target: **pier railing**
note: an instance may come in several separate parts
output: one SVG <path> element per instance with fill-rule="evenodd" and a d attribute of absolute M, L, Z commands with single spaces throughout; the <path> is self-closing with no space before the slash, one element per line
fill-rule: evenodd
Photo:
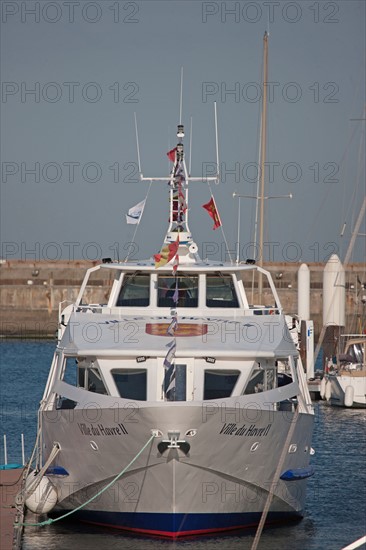
<path fill-rule="evenodd" d="M 0 469 L 9 469 L 17 467 L 20 467 L 25 465 L 25 451 L 24 438 L 24 434 L 22 433 L 20 438 L 21 442 L 21 448 L 22 462 L 21 464 L 17 463 L 9 463 L 8 460 L 7 439 L 7 438 L 6 434 L 3 435 L 4 465 L 0 464 Z"/>

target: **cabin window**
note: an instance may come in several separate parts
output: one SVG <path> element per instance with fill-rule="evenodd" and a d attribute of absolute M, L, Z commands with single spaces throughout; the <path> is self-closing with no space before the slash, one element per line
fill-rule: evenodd
<path fill-rule="evenodd" d="M 79 387 L 85 388 L 85 384 L 87 384 L 86 379 L 86 371 L 85 367 L 83 367 L 79 366 L 78 369 L 77 376 L 78 380 L 77 385 Z"/>
<path fill-rule="evenodd" d="M 69 357 L 64 360 L 63 371 L 61 378 L 64 382 L 70 385 L 78 387 L 79 386 L 78 381 L 78 360 L 74 357 Z"/>
<path fill-rule="evenodd" d="M 132 274 L 125 274 L 117 303 L 117 306 L 128 307 L 144 307 L 148 306 L 150 302 L 149 298 L 150 294 L 150 277 L 151 276 L 139 273 Z"/>
<path fill-rule="evenodd" d="M 275 366 L 271 367 L 262 368 L 259 364 L 253 371 L 249 381 L 246 386 L 244 393 L 245 395 L 250 394 L 258 393 L 271 390 L 277 387 L 277 374 Z"/>
<path fill-rule="evenodd" d="M 235 370 L 206 370 L 204 376 L 204 394 L 203 399 L 206 400 L 230 397 L 238 379 L 241 371 Z"/>
<path fill-rule="evenodd" d="M 198 275 L 183 275 L 178 277 L 162 276 L 158 276 L 158 307 L 198 307 Z"/>
<path fill-rule="evenodd" d="M 238 299 L 235 290 L 232 275 L 217 274 L 213 275 L 206 275 L 206 307 L 235 308 L 239 307 Z"/>
<path fill-rule="evenodd" d="M 173 364 L 167 369 L 166 369 L 163 386 L 164 390 L 165 398 L 168 401 L 186 401 L 186 375 L 187 365 L 183 364 Z"/>
<path fill-rule="evenodd" d="M 65 410 L 74 409 L 77 405 L 78 403 L 73 400 L 61 396 L 57 396 L 56 403 L 56 410 L 61 410 L 59 409 Z"/>
<path fill-rule="evenodd" d="M 83 388 L 96 393 L 107 394 L 107 391 L 98 368 L 94 361 L 88 361 L 70 357 L 66 359 L 64 368 L 63 381 L 74 386 Z"/>
<path fill-rule="evenodd" d="M 110 371 L 118 390 L 120 397 L 127 399 L 135 400 L 146 401 L 147 397 L 147 373 L 146 369 L 118 369 Z"/>
<path fill-rule="evenodd" d="M 110 269 L 99 269 L 90 273 L 88 281 L 81 297 L 80 306 L 95 305 L 106 305 L 108 302 L 112 286 L 114 282 L 114 271 Z"/>
<path fill-rule="evenodd" d="M 276 368 L 274 367 L 270 367 L 265 369 L 264 384 L 264 391 L 268 391 L 273 389 L 276 388 L 277 378 Z"/>
<path fill-rule="evenodd" d="M 343 355 L 341 360 L 343 359 L 344 362 L 350 362 L 362 365 L 364 361 L 364 354 L 363 343 L 361 342 L 357 342 L 353 343 L 350 343 L 348 347 L 346 356 Z"/>
<path fill-rule="evenodd" d="M 293 378 L 292 378 L 291 374 L 290 374 L 283 372 L 278 372 L 277 375 L 277 386 L 280 387 L 287 385 L 293 382 Z"/>
<path fill-rule="evenodd" d="M 99 370 L 94 361 L 90 361 L 80 360 L 74 357 L 68 357 L 65 361 L 63 371 L 62 380 L 66 383 L 73 386 L 85 389 L 92 392 L 107 395 L 108 393 Z M 57 408 L 74 408 L 75 404 L 72 407 L 69 403 L 69 399 L 62 397 L 57 404 Z"/>
<path fill-rule="evenodd" d="M 262 392 L 264 389 L 264 370 L 258 365 L 253 371 L 244 391 L 244 395 L 252 394 Z"/>
<path fill-rule="evenodd" d="M 84 386 L 88 391 L 101 394 L 107 394 L 107 391 L 105 387 L 100 373 L 98 368 L 92 367 L 85 369 L 84 380 Z"/>

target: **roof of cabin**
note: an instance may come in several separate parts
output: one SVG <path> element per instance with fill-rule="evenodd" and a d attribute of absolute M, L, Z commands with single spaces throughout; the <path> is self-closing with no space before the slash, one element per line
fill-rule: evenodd
<path fill-rule="evenodd" d="M 176 347 L 175 357 L 238 357 L 245 358 L 284 357 L 297 354 L 288 331 L 284 316 L 280 315 L 247 316 L 219 318 L 215 316 L 209 317 L 187 315 L 178 317 L 178 328 L 175 333 Z M 169 345 L 174 337 L 166 333 L 172 318 L 168 316 L 128 315 L 109 315 L 87 312 L 73 312 L 59 346 L 67 355 L 89 356 L 93 355 L 100 356 L 155 356 L 166 357 Z"/>

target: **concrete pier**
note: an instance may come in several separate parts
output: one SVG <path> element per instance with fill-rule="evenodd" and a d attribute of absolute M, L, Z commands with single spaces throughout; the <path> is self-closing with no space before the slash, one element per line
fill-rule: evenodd
<path fill-rule="evenodd" d="M 17 500 L 17 496 L 24 485 L 24 468 L 19 468 L 15 469 L 0 470 L 0 497 L 1 501 L 0 514 L 0 546 L 1 550 L 19 550 L 21 547 L 21 541 L 23 529 L 21 525 L 16 525 L 22 523 L 24 518 L 24 502 Z"/>
<path fill-rule="evenodd" d="M 75 300 L 86 269 L 100 262 L 76 261 L 35 261 L 14 260 L 8 261 L 0 260 L 0 335 L 7 337 L 33 338 L 54 337 L 57 327 L 59 302 L 70 303 Z M 346 303 L 346 332 L 359 332 L 361 326 L 353 326 L 355 322 L 359 325 L 366 313 L 365 308 L 360 299 L 362 293 L 359 282 L 364 280 L 364 263 L 348 264 L 345 269 Z M 286 263 L 266 263 L 263 267 L 271 272 L 283 306 L 286 313 L 293 314 L 297 312 L 298 278 L 299 263 Z M 322 327 L 322 303 L 324 263 L 309 263 L 310 281 L 310 318 L 314 320 L 314 332 L 316 341 Z M 101 274 L 99 280 L 93 280 L 93 302 L 105 302 L 105 285 L 109 281 Z M 251 274 L 248 272 L 248 284 L 251 284 Z M 263 288 L 264 298 L 269 289 Z M 105 273 L 106 278 L 110 275 Z"/>

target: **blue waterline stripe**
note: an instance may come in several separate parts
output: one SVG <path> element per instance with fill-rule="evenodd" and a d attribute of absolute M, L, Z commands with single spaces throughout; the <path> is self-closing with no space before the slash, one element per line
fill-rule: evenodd
<path fill-rule="evenodd" d="M 245 513 L 196 513 L 190 514 L 178 513 L 174 514 L 168 513 L 141 513 L 90 511 L 82 510 L 74 514 L 75 518 L 86 522 L 101 524 L 122 529 L 141 530 L 152 532 L 172 534 L 188 532 L 192 533 L 207 530 L 219 530 L 239 528 L 258 524 L 261 517 L 261 512 Z M 293 512 L 272 512 L 268 514 L 268 521 L 281 521 L 293 519 L 301 517 L 301 513 Z"/>

